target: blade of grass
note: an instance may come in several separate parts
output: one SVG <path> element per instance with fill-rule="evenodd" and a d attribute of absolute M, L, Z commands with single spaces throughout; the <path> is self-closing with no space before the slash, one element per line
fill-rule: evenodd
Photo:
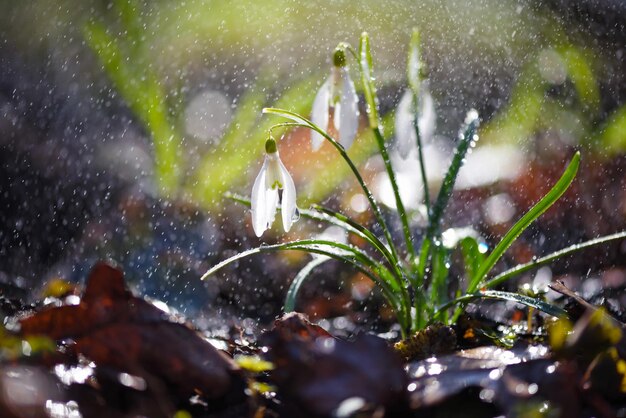
<path fill-rule="evenodd" d="M 465 122 L 466 126 L 462 134 L 453 159 L 444 179 L 436 200 L 431 210 L 429 225 L 427 231 L 427 235 L 430 239 L 434 239 L 438 235 L 443 214 L 453 190 L 454 185 L 460 169 L 464 162 L 466 154 L 472 143 L 477 140 L 476 133 L 479 123 L 478 114 L 472 110 L 468 114 Z"/>
<path fill-rule="evenodd" d="M 549 192 L 518 221 L 511 228 L 505 235 L 483 263 L 480 266 L 477 273 L 471 279 L 467 289 L 466 293 L 470 294 L 476 291 L 480 286 L 485 277 L 514 241 L 518 238 L 521 233 L 562 196 L 564 192 L 568 189 L 576 175 L 580 162 L 580 152 L 576 152 L 568 166 L 561 177 Z M 455 311 L 452 320 L 456 321 L 462 312 L 463 306 L 459 305 Z"/>
<path fill-rule="evenodd" d="M 284 309 L 283 307 L 285 313 L 293 312 L 295 310 L 295 306 L 297 295 L 305 279 L 309 276 L 313 269 L 314 269 L 325 262 L 329 260 L 329 258 L 321 257 L 314 257 L 311 261 L 304 266 L 297 274 L 290 286 L 287 293 L 284 304 Z"/>
<path fill-rule="evenodd" d="M 304 209 L 299 209 L 299 212 L 302 217 L 314 220 L 326 222 L 339 227 L 350 233 L 352 233 L 363 239 L 375 248 L 388 262 L 391 268 L 400 268 L 398 261 L 379 238 L 366 228 L 344 215 L 328 208 L 323 207 L 319 205 L 312 205 L 312 210 Z M 227 197 L 250 208 L 251 203 L 248 198 L 232 193 L 225 193 Z"/>
<path fill-rule="evenodd" d="M 560 250 L 527 263 L 518 265 L 499 274 L 490 280 L 484 283 L 482 287 L 488 288 L 496 286 L 504 282 L 510 278 L 536 268 L 550 263 L 555 260 L 582 250 L 598 245 L 604 244 L 615 240 L 626 239 L 626 231 L 621 232 L 593 239 L 582 243 L 573 245 Z"/>
<path fill-rule="evenodd" d="M 515 224 L 511 228 L 505 235 L 483 263 L 476 274 L 472 279 L 468 286 L 467 292 L 471 293 L 480 287 L 481 283 L 485 277 L 504 253 L 523 231 L 560 198 L 569 187 L 575 177 L 580 164 L 580 152 L 576 152 L 568 166 L 561 177 L 549 192 L 534 206 Z"/>
<path fill-rule="evenodd" d="M 423 64 L 421 59 L 420 46 L 420 34 L 418 30 L 414 28 L 409 47 L 407 62 L 407 78 L 412 92 L 414 109 L 413 127 L 416 135 L 416 142 L 420 167 L 421 180 L 424 188 L 424 203 L 426 207 L 428 217 L 430 217 L 430 201 L 429 184 L 427 178 L 423 153 L 423 148 L 419 126 L 419 99 L 422 76 L 422 70 Z"/>
<path fill-rule="evenodd" d="M 217 264 L 207 271 L 200 279 L 204 280 L 227 265 L 242 258 L 261 252 L 288 250 L 298 250 L 314 252 L 323 251 L 325 255 L 337 257 L 341 257 L 343 261 L 354 260 L 353 262 L 376 271 L 387 270 L 384 266 L 370 257 L 359 249 L 353 246 L 332 241 L 312 239 L 306 239 L 271 245 L 262 246 L 248 250 L 233 256 Z M 393 281 L 388 281 L 385 285 L 395 292 L 400 292 L 399 284 Z"/>
<path fill-rule="evenodd" d="M 349 230 L 352 232 L 356 231 L 360 237 L 364 238 L 386 258 L 393 267 L 400 268 L 402 267 L 398 265 L 399 262 L 382 242 L 369 230 L 346 216 L 340 213 L 318 205 L 312 205 L 313 209 L 335 219 L 338 225 L 344 227 L 344 229 Z"/>
<path fill-rule="evenodd" d="M 397 297 L 400 293 L 396 283 L 389 279 L 389 275 L 384 273 L 387 269 L 369 258 L 354 247 L 330 241 L 316 240 L 301 240 L 278 244 L 261 246 L 244 251 L 225 260 L 212 267 L 199 280 L 205 280 L 218 271 L 230 264 L 244 258 L 265 252 L 272 252 L 294 250 L 323 255 L 349 264 L 369 278 L 380 288 L 384 296 L 391 305 L 400 322 L 403 333 L 408 329 L 407 318 L 411 317 L 410 313 L 404 303 Z"/>
<path fill-rule="evenodd" d="M 494 299 L 508 301 L 513 301 L 539 310 L 553 316 L 560 318 L 568 317 L 566 311 L 557 306 L 556 306 L 545 301 L 516 293 L 491 290 L 487 290 L 464 295 L 449 301 L 437 308 L 433 317 L 436 317 L 440 312 L 445 311 L 456 305 L 463 305 L 477 299 Z"/>
<path fill-rule="evenodd" d="M 149 132 L 153 142 L 155 157 L 155 169 L 159 190 L 167 195 L 174 194 L 179 184 L 182 173 L 179 148 L 181 140 L 178 132 L 173 128 L 173 124 L 169 119 L 169 110 L 167 106 L 166 95 L 159 83 L 155 74 L 151 71 L 139 74 L 134 69 L 125 55 L 120 41 L 108 33 L 104 25 L 94 22 L 90 22 L 83 27 L 85 41 L 98 57 L 104 68 L 106 73 L 129 107 Z"/>

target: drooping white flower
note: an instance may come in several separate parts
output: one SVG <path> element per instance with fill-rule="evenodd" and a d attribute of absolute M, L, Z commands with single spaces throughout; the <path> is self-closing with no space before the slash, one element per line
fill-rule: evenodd
<path fill-rule="evenodd" d="M 350 77 L 346 63 L 344 51 L 340 49 L 335 51 L 334 62 L 330 75 L 319 90 L 314 100 L 311 116 L 311 121 L 322 129 L 327 131 L 330 111 L 334 110 L 333 123 L 338 135 L 339 143 L 346 149 L 350 147 L 357 133 L 359 117 L 358 98 L 354 84 Z M 317 151 L 325 140 L 318 132 L 311 131 L 312 150 Z"/>
<path fill-rule="evenodd" d="M 252 189 L 251 200 L 252 226 L 258 238 L 273 224 L 279 200 L 279 189 L 282 190 L 281 207 L 282 222 L 285 232 L 289 231 L 296 217 L 296 192 L 294 183 L 292 178 L 280 159 L 275 140 L 269 139 L 265 143 L 266 155 L 262 168 L 255 181 Z"/>
<path fill-rule="evenodd" d="M 414 104 L 414 97 L 411 89 L 407 89 L 404 93 L 396 110 L 395 125 L 396 145 L 400 155 L 404 158 L 407 158 L 411 151 L 417 147 L 415 128 L 413 124 L 415 119 L 416 110 Z M 426 83 L 421 83 L 418 100 L 418 124 L 421 140 L 423 144 L 428 143 L 434 135 L 436 123 L 436 116 L 433 98 L 428 90 Z"/>

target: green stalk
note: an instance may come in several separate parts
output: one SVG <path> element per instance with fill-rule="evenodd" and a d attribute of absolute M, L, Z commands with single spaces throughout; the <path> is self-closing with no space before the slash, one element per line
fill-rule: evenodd
<path fill-rule="evenodd" d="M 416 135 L 416 139 L 419 159 L 422 183 L 424 187 L 424 200 L 427 211 L 428 218 L 430 218 L 430 196 L 424 162 L 422 144 L 419 126 L 419 94 L 421 85 L 423 65 L 421 58 L 420 47 L 420 34 L 418 30 L 414 28 L 410 42 L 407 60 L 407 79 L 413 95 L 414 113 L 415 117 L 413 123 Z"/>
<path fill-rule="evenodd" d="M 396 205 L 401 221 L 408 254 L 412 260 L 416 257 L 415 251 L 411 236 L 411 232 L 409 226 L 405 208 L 402 201 L 396 179 L 394 170 L 393 170 L 389 156 L 387 152 L 382 134 L 379 127 L 372 128 L 388 175 L 391 183 L 396 203 Z"/>
<path fill-rule="evenodd" d="M 394 171 L 385 145 L 385 141 L 380 128 L 380 123 L 377 106 L 378 100 L 375 87 L 372 76 L 372 60 L 368 33 L 365 32 L 361 35 L 359 53 L 359 64 L 361 72 L 362 83 L 367 105 L 367 110 L 370 126 L 375 136 L 393 191 L 397 209 L 401 220 L 408 253 L 413 260 L 415 257 L 415 251 L 411 236 L 410 230 L 406 213 L 400 194 Z"/>
<path fill-rule="evenodd" d="M 424 189 L 424 201 L 426 208 L 428 221 L 430 222 L 430 198 L 429 185 L 426 174 L 423 153 L 423 148 L 422 144 L 420 131 L 419 126 L 419 112 L 418 93 L 413 90 L 413 98 L 415 109 L 415 117 L 413 121 L 413 124 L 416 135 L 416 140 L 418 153 L 418 157 L 420 165 L 420 170 L 421 178 Z"/>

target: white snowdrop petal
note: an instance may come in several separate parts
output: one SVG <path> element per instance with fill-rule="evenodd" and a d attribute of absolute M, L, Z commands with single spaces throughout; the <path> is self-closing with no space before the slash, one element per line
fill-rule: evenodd
<path fill-rule="evenodd" d="M 357 132 L 359 121 L 358 98 L 355 87 L 345 67 L 341 69 L 342 84 L 340 95 L 339 111 L 335 113 L 335 125 L 339 133 L 339 142 L 347 149 L 352 145 Z"/>
<path fill-rule="evenodd" d="M 267 214 L 268 214 L 267 205 L 266 187 L 267 159 L 266 159 L 253 185 L 251 196 L 251 207 L 252 223 L 253 229 L 258 238 L 260 237 L 268 227 L 268 223 Z"/>
<path fill-rule="evenodd" d="M 415 114 L 412 91 L 407 89 L 404 93 L 397 108 L 395 120 L 396 145 L 400 155 L 404 158 L 407 158 L 413 149 L 416 149 L 417 145 L 415 129 L 413 125 Z M 436 126 L 436 113 L 433 99 L 428 89 L 428 85 L 425 81 L 421 86 L 419 94 L 418 119 L 418 125 L 422 144 L 426 144 L 431 141 L 434 135 Z"/>
<path fill-rule="evenodd" d="M 279 194 L 278 189 L 266 189 L 265 193 L 266 199 L 266 206 L 265 204 L 266 214 L 265 216 L 266 220 L 266 229 L 270 228 L 274 221 L 279 200 Z"/>
<path fill-rule="evenodd" d="M 428 143 L 432 138 L 435 132 L 436 124 L 436 113 L 433 99 L 427 87 L 427 83 L 423 83 L 420 92 L 419 114 L 418 125 L 419 126 L 421 139 L 423 143 Z"/>
<path fill-rule="evenodd" d="M 266 180 L 265 185 L 266 189 L 282 188 L 282 179 L 281 166 L 279 156 L 277 152 L 269 154 L 266 155 L 267 168 L 266 169 Z"/>
<path fill-rule="evenodd" d="M 295 185 L 291 176 L 281 161 L 279 159 L 283 188 L 281 204 L 281 212 L 283 225 L 285 232 L 289 231 L 294 221 L 296 212 L 296 190 Z"/>
<path fill-rule="evenodd" d="M 407 89 L 404 93 L 396 110 L 395 121 L 395 127 L 396 145 L 399 152 L 403 158 L 407 158 L 411 151 L 416 145 L 416 136 L 413 124 L 414 120 L 413 97 L 412 92 Z"/>
<path fill-rule="evenodd" d="M 311 121 L 322 129 L 326 131 L 328 127 L 330 94 L 330 87 L 331 79 L 329 78 L 324 83 L 317 93 L 313 103 L 311 117 Z M 311 131 L 311 143 L 313 151 L 317 151 L 323 143 L 324 139 L 320 134 L 312 130 Z"/>

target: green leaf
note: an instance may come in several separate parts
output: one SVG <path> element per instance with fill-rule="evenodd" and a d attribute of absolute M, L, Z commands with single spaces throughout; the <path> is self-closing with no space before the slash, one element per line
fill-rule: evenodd
<path fill-rule="evenodd" d="M 503 254 L 525 229 L 558 200 L 569 187 L 575 177 L 580 164 L 580 152 L 576 152 L 568 166 L 561 177 L 549 192 L 518 221 L 505 235 L 483 263 L 476 274 L 472 279 L 466 292 L 471 293 L 480 287 L 483 280 Z"/>
<path fill-rule="evenodd" d="M 455 305 L 462 305 L 476 299 L 493 299 L 517 302 L 518 303 L 537 309 L 554 317 L 563 318 L 567 317 L 567 313 L 561 308 L 543 300 L 534 298 L 516 293 L 502 291 L 487 290 L 464 295 L 448 302 L 438 308 L 437 312 L 444 311 Z"/>
<path fill-rule="evenodd" d="M 142 69 L 141 73 L 134 68 L 136 57 L 127 57 L 123 52 L 123 46 L 120 40 L 110 35 L 102 24 L 92 22 L 85 25 L 84 34 L 87 43 L 98 57 L 108 76 L 135 115 L 149 132 L 153 142 L 155 159 L 155 171 L 160 190 L 167 195 L 173 195 L 180 184 L 180 180 L 182 173 L 179 149 L 181 139 L 172 122 L 169 118 L 169 110 L 166 99 L 167 95 L 159 84 L 156 74 L 150 70 Z"/>
<path fill-rule="evenodd" d="M 454 185 L 460 169 L 464 162 L 467 151 L 477 139 L 476 133 L 479 122 L 478 114 L 475 110 L 471 110 L 467 115 L 465 123 L 466 125 L 461 136 L 453 159 L 444 179 L 436 200 L 431 210 L 427 235 L 432 239 L 439 234 L 440 225 L 443 214 L 453 190 Z"/>
<path fill-rule="evenodd" d="M 480 245 L 477 239 L 473 237 L 467 236 L 460 241 L 460 246 L 463 257 L 465 270 L 467 279 L 470 279 L 475 276 L 480 266 L 487 256 L 480 252 Z"/>
<path fill-rule="evenodd" d="M 612 113 L 608 119 L 599 136 L 599 149 L 601 149 L 603 154 L 607 154 L 608 157 L 622 153 L 626 150 L 626 135 L 623 134 L 626 132 L 626 106 L 622 106 Z"/>
<path fill-rule="evenodd" d="M 389 278 L 389 275 L 385 274 L 386 268 L 353 246 L 330 241 L 310 239 L 312 240 L 301 240 L 272 245 L 265 245 L 242 252 L 222 261 L 208 270 L 200 279 L 205 280 L 213 274 L 228 265 L 234 262 L 252 255 L 264 252 L 272 252 L 289 250 L 293 250 L 316 254 L 320 254 L 341 261 L 348 263 L 374 281 L 374 283 L 380 287 L 383 293 L 396 312 L 403 312 L 398 296 L 402 292 L 397 283 Z"/>
<path fill-rule="evenodd" d="M 497 275 L 492 279 L 484 283 L 483 287 L 488 288 L 496 286 L 502 283 L 512 277 L 523 273 L 530 270 L 547 264 L 557 259 L 594 246 L 603 244 L 617 240 L 626 239 L 626 231 L 621 231 L 621 232 L 601 237 L 570 246 L 537 259 L 530 262 L 518 265 Z"/>
<path fill-rule="evenodd" d="M 326 222 L 339 227 L 350 233 L 352 233 L 363 239 L 375 248 L 389 263 L 391 267 L 397 266 L 398 260 L 374 234 L 366 228 L 344 215 L 340 213 L 318 205 L 313 205 L 311 209 L 299 209 L 300 215 L 304 218 Z M 227 193 L 226 197 L 249 207 L 251 206 L 250 199 L 237 194 Z"/>
<path fill-rule="evenodd" d="M 269 371 L 275 368 L 274 364 L 255 355 L 247 356 L 249 355 L 238 355 L 234 357 L 234 361 L 243 369 L 253 373 L 261 373 Z"/>
<path fill-rule="evenodd" d="M 429 301 L 431 306 L 436 306 L 442 304 L 448 297 L 448 289 L 449 257 L 449 250 L 443 246 L 440 245 L 432 247 L 431 251 L 432 281 L 430 287 L 430 297 Z M 446 318 L 438 318 L 436 319 L 447 324 Z M 445 312 L 440 312 L 444 315 L 448 314 Z"/>
<path fill-rule="evenodd" d="M 284 304 L 284 312 L 287 313 L 295 311 L 295 306 L 297 295 L 305 279 L 309 276 L 313 269 L 314 269 L 325 262 L 329 260 L 329 258 L 321 257 L 314 257 L 311 261 L 304 266 L 297 274 L 290 286 L 287 293 Z"/>
<path fill-rule="evenodd" d="M 327 220 L 329 223 L 331 218 L 334 224 L 341 227 L 347 231 L 354 233 L 364 239 L 383 255 L 388 261 L 392 267 L 397 266 L 398 260 L 376 236 L 371 231 L 342 214 L 327 208 L 317 205 L 313 205 L 314 209 L 322 214 L 326 215 L 326 217 L 317 217 L 313 219 Z M 301 215 L 304 213 L 301 210 Z M 312 214 L 311 211 L 306 211 Z"/>

